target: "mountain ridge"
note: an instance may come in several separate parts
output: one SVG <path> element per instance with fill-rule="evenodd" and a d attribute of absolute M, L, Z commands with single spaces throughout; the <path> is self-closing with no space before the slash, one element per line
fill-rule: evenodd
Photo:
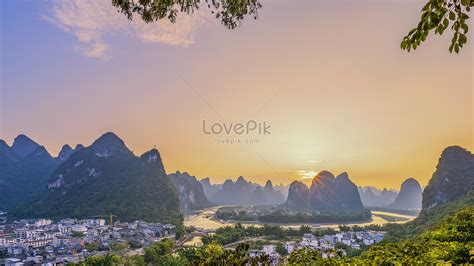
<path fill-rule="evenodd" d="M 310 187 L 299 181 L 294 181 L 290 186 L 286 203 L 283 205 L 290 210 L 303 211 L 354 211 L 364 209 L 357 187 L 349 178 L 348 174 L 344 172 L 335 177 L 331 172 L 325 170 L 318 173 L 313 179 Z"/>
<path fill-rule="evenodd" d="M 161 222 L 178 224 L 182 223 L 182 216 L 179 211 L 179 198 L 177 192 L 166 173 L 158 150 L 154 149 L 144 153 L 139 157 L 132 154 L 118 136 L 109 132 L 101 136 L 89 146 L 78 150 L 63 162 L 59 166 L 51 175 L 48 182 L 47 193 L 37 201 L 16 208 L 11 214 L 15 217 L 29 217 L 58 218 L 62 217 L 84 218 L 112 213 L 123 221 L 143 220 L 153 222 Z"/>

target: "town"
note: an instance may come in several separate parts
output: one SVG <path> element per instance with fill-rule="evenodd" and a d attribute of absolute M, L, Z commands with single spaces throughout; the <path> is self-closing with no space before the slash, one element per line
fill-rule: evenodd
<path fill-rule="evenodd" d="M 349 248 L 359 250 L 363 244 L 363 246 L 369 246 L 373 244 L 378 243 L 383 240 L 384 236 L 382 232 L 370 231 L 352 231 L 350 232 L 339 232 L 334 235 L 325 235 L 322 237 L 317 237 L 310 233 L 303 234 L 301 241 L 291 241 L 285 242 L 284 248 L 285 248 L 287 254 L 289 254 L 295 250 L 306 248 L 320 251 L 322 258 L 335 257 L 338 252 L 342 256 L 346 256 L 346 251 L 339 246 L 345 246 Z M 262 250 L 250 250 L 250 257 L 255 257 L 264 254 L 268 255 L 272 264 L 277 265 L 285 259 L 277 252 L 276 245 L 263 245 Z"/>
<path fill-rule="evenodd" d="M 8 266 L 13 265 L 38 264 L 47 265 L 61 265 L 83 261 L 89 257 L 105 255 L 109 252 L 122 248 L 122 255 L 128 255 L 143 254 L 143 248 L 166 238 L 174 239 L 176 235 L 175 226 L 170 224 L 150 223 L 139 221 L 128 223 L 112 222 L 113 216 L 101 218 L 85 219 L 80 220 L 67 218 L 56 221 L 45 219 L 25 219 L 6 223 L 6 213 L 0 212 L 0 259 L 0 264 Z M 317 237 L 311 233 L 305 233 L 300 240 L 286 241 L 282 240 L 279 244 L 283 246 L 286 252 L 278 252 L 275 244 L 264 244 L 260 250 L 249 250 L 249 257 L 255 257 L 264 254 L 268 256 L 272 264 L 276 265 L 285 261 L 287 254 L 299 249 L 308 248 L 319 251 L 323 258 L 339 256 L 346 256 L 346 251 L 343 247 L 357 250 L 364 246 L 368 246 L 382 241 L 384 237 L 383 231 L 339 231 L 334 234 Z M 211 233 L 203 229 L 196 229 L 193 235 Z M 183 238 L 192 238 L 192 234 Z"/>
<path fill-rule="evenodd" d="M 110 227 L 110 222 L 106 225 L 106 219 L 89 219 L 79 220 L 66 218 L 56 222 L 46 219 L 25 219 L 5 224 L 6 219 L 2 218 L 0 226 L 0 259 L 0 265 L 25 265 L 30 264 L 53 265 L 62 265 L 79 262 L 91 256 L 97 256 L 104 255 L 113 249 L 124 247 L 129 247 L 133 250 L 138 250 L 162 239 L 175 237 L 175 226 L 170 224 L 148 223 L 138 221 L 131 223 L 122 223 L 116 222 Z M 0 212 L 1 217 L 6 217 L 6 213 Z"/>

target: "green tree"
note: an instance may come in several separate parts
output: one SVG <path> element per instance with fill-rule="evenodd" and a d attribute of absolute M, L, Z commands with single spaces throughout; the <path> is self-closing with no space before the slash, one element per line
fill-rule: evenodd
<path fill-rule="evenodd" d="M 411 30 L 409 32 L 403 39 L 401 43 L 401 48 L 409 52 L 412 49 L 416 49 L 421 43 L 425 41 L 431 31 L 432 31 L 436 34 L 442 35 L 449 26 L 453 32 L 453 36 L 449 47 L 449 51 L 458 53 L 467 41 L 466 33 L 468 32 L 469 27 L 467 23 L 469 16 L 467 15 L 471 10 L 474 5 L 474 0 L 428 0 L 421 10 L 421 16 L 417 26 Z"/>
<path fill-rule="evenodd" d="M 85 261 L 80 264 L 80 265 L 95 266 L 111 266 L 120 265 L 122 261 L 120 256 L 109 254 L 108 254 L 104 256 L 96 256 L 90 257 Z"/>
<path fill-rule="evenodd" d="M 188 261 L 185 257 L 178 254 L 167 254 L 161 258 L 159 265 L 176 266 L 188 265 Z"/>
<path fill-rule="evenodd" d="M 115 242 L 111 244 L 111 249 L 116 252 L 122 251 L 126 249 L 128 246 L 128 244 L 124 243 Z"/>
<path fill-rule="evenodd" d="M 89 243 L 85 245 L 85 248 L 88 249 L 86 250 L 90 252 L 98 250 L 100 244 L 98 243 L 100 242 L 91 242 L 93 243 Z"/>
<path fill-rule="evenodd" d="M 167 19 L 172 22 L 176 22 L 178 13 L 191 14 L 203 7 L 208 9 L 216 18 L 221 20 L 221 23 L 229 29 L 233 29 L 239 26 L 242 20 L 247 16 L 252 16 L 256 19 L 258 16 L 258 11 L 262 6 L 258 0 L 241 0 L 237 1 L 227 0 L 188 0 L 164 1 L 142 0 L 137 1 L 123 0 L 112 0 L 112 4 L 121 12 L 126 15 L 129 20 L 133 19 L 134 14 L 139 16 L 147 23 L 163 19 Z"/>
<path fill-rule="evenodd" d="M 197 251 L 197 255 L 200 259 L 201 263 L 207 264 L 211 264 L 212 262 L 217 260 L 224 252 L 223 247 L 216 243 L 217 242 L 213 242 L 201 248 Z"/>
<path fill-rule="evenodd" d="M 144 256 L 138 255 L 134 255 L 127 258 L 124 263 L 125 266 L 142 266 L 146 265 L 144 258 Z"/>
<path fill-rule="evenodd" d="M 162 262 L 164 256 L 171 254 L 174 248 L 174 242 L 169 239 L 165 239 L 159 242 L 155 243 L 154 243 L 149 247 L 144 249 L 144 259 L 146 263 L 158 264 Z"/>
<path fill-rule="evenodd" d="M 190 264 L 195 264 L 195 262 L 197 262 L 199 258 L 197 252 L 197 248 L 193 247 L 186 247 L 179 251 L 180 256 L 181 256 L 185 257 Z"/>
<path fill-rule="evenodd" d="M 142 0 L 137 1 L 123 0 L 112 0 L 112 3 L 118 10 L 126 15 L 128 19 L 132 20 L 134 14 L 138 15 L 147 23 L 163 19 L 167 19 L 174 23 L 176 20 L 178 13 L 191 14 L 205 5 L 216 18 L 221 20 L 221 23 L 231 30 L 238 27 L 243 19 L 247 16 L 252 16 L 256 19 L 258 16 L 258 11 L 262 6 L 259 0 L 241 0 L 237 1 L 225 0 L 190 0 L 164 1 Z M 467 38 L 466 34 L 469 28 L 467 21 L 469 18 L 468 14 L 474 5 L 474 0 L 428 0 L 421 10 L 421 16 L 417 26 L 411 30 L 403 39 L 401 43 L 401 48 L 408 51 L 417 49 L 421 43 L 425 41 L 431 31 L 433 31 L 441 36 L 450 25 L 453 32 L 451 44 L 448 51 L 459 53 L 460 49 L 467 43 Z"/>
<path fill-rule="evenodd" d="M 276 245 L 276 252 L 283 256 L 289 255 L 288 254 L 288 253 L 286 249 L 283 245 L 282 243 L 278 242 Z"/>
<path fill-rule="evenodd" d="M 317 250 L 312 250 L 314 249 L 307 247 L 303 247 L 305 248 L 298 249 L 291 252 L 289 256 L 288 261 L 290 264 L 299 265 L 311 265 L 319 263 L 317 262 L 321 263 L 323 259 L 322 260 L 321 253 Z"/>

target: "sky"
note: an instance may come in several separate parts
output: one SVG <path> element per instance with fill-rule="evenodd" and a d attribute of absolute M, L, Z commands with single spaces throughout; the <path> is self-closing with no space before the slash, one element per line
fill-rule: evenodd
<path fill-rule="evenodd" d="M 11 144 L 17 134 L 25 133 L 56 156 L 63 144 L 90 144 L 103 133 L 112 131 L 121 137 L 135 154 L 139 155 L 155 146 L 160 150 L 167 172 L 186 171 L 199 178 L 210 177 L 214 184 L 229 178 L 234 179 L 241 175 L 257 183 L 264 183 L 268 178 L 275 184 L 301 180 L 307 182 L 319 171 L 328 170 L 336 174 L 347 171 L 354 184 L 398 189 L 403 180 L 411 176 L 425 186 L 433 173 L 442 150 L 449 145 L 459 145 L 473 151 L 473 37 L 470 30 L 465 48 L 457 55 L 449 54 L 450 32 L 441 37 L 431 35 L 417 50 L 409 53 L 400 49 L 400 40 L 417 22 L 423 1 L 367 0 L 316 1 L 304 0 L 264 0 L 258 19 L 248 18 L 235 30 L 227 30 L 203 8 L 191 16 L 179 16 L 176 24 L 165 22 L 146 24 L 137 18 L 130 22 L 107 1 L 66 0 L 62 1 L 1 0 L 1 39 L 0 138 Z M 266 124 L 268 133 L 259 135 L 258 126 Z M 223 127 L 234 129 L 228 135 Z"/>

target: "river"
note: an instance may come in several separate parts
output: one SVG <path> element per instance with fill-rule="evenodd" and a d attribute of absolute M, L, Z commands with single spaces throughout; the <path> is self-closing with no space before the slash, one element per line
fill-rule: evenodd
<path fill-rule="evenodd" d="M 213 230 L 227 225 L 231 225 L 236 222 L 228 222 L 220 221 L 213 219 L 214 214 L 219 207 L 212 207 L 210 208 L 206 208 L 192 214 L 185 216 L 184 223 L 187 226 L 193 226 L 197 228 L 201 228 L 207 230 Z M 382 225 L 390 222 L 382 217 L 387 216 L 398 218 L 403 218 L 407 219 L 403 221 L 391 222 L 394 223 L 405 223 L 415 218 L 415 216 L 404 215 L 392 212 L 384 211 L 372 211 L 372 220 L 367 222 L 351 223 L 335 223 L 317 224 L 322 228 L 338 228 L 339 225 L 359 225 L 361 226 L 379 224 L 377 225 Z M 289 227 L 296 228 L 300 227 L 302 225 L 306 225 L 313 226 L 316 224 L 306 223 L 294 223 L 290 224 L 280 224 L 281 226 L 289 228 Z M 242 222 L 242 224 L 259 226 L 262 223 L 256 222 Z"/>

